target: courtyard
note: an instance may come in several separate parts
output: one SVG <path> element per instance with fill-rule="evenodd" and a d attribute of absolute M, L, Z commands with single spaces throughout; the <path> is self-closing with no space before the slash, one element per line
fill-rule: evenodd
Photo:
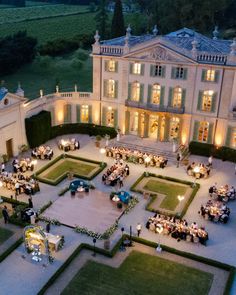
<path fill-rule="evenodd" d="M 213 168 L 210 178 L 198 180 L 200 187 L 196 195 L 193 199 L 184 217 L 189 223 L 194 222 L 205 227 L 209 234 L 209 240 L 206 247 L 199 244 L 189 243 L 183 241 L 179 242 L 166 235 L 158 235 L 144 228 L 148 218 L 154 214 L 144 209 L 150 200 L 145 199 L 143 195 L 135 192 L 139 202 L 129 213 L 121 216 L 117 230 L 110 237 L 111 249 L 121 237 L 121 227 L 125 233 L 129 233 L 131 225 L 134 237 L 136 234 L 136 226 L 139 221 L 142 225 L 141 237 L 147 240 L 156 242 L 160 239 L 161 244 L 180 250 L 236 266 L 236 257 L 232 252 L 235 241 L 234 233 L 236 229 L 236 204 L 233 200 L 229 204 L 231 211 L 230 222 L 226 225 L 212 223 L 201 218 L 198 213 L 200 206 L 209 199 L 208 192 L 209 186 L 216 182 L 220 185 L 235 183 L 234 176 L 234 164 L 214 159 Z M 92 230 L 102 232 L 108 228 L 122 213 L 111 201 L 109 197 L 110 193 L 119 189 L 102 184 L 101 172 L 91 180 L 96 189 L 90 191 L 88 195 L 78 194 L 73 198 L 69 191 L 59 198 L 58 193 L 69 185 L 71 181 L 66 178 L 55 186 L 40 182 L 40 191 L 32 197 L 35 210 L 39 209 L 48 202 L 52 200 L 52 205 L 42 214 L 53 219 L 58 219 L 62 223 L 72 227 L 76 225 L 85 226 Z M 65 236 L 65 247 L 54 255 L 56 260 L 42 272 L 42 266 L 29 263 L 30 262 L 21 259 L 25 249 L 21 246 L 11 253 L 2 263 L 5 272 L 0 274 L 0 279 L 4 282 L 3 287 L 9 290 L 14 290 L 14 294 L 37 294 L 48 280 L 80 244 L 84 243 L 92 245 L 93 239 L 87 235 L 74 232 L 71 228 L 63 225 L 59 226 L 52 225 L 51 232 Z M 170 161 L 165 169 L 150 167 L 146 169 L 143 165 L 129 163 L 130 173 L 124 180 L 124 185 L 122 189 L 129 192 L 131 187 L 143 173 L 144 169 L 154 174 L 192 182 L 192 177 L 188 176 L 184 165 L 177 168 L 174 161 Z M 115 160 L 100 153 L 94 144 L 94 139 L 86 135 L 76 135 L 82 147 L 78 150 L 67 153 L 74 156 L 97 161 L 106 162 L 108 167 L 112 166 Z M 155 147 L 156 143 L 150 140 L 140 139 L 130 136 L 124 136 L 120 141 L 125 143 L 131 141 L 138 145 L 149 145 Z M 11 280 L 17 273 L 21 274 L 18 279 L 23 280 L 26 272 L 31 279 L 31 284 L 23 285 L 19 288 L 19 281 Z M 54 150 L 55 158 L 61 155 L 56 143 L 58 139 L 47 142 Z M 190 161 L 207 162 L 206 158 L 191 155 Z M 160 186 L 148 181 L 144 186 L 149 189 L 154 190 Z M 40 170 L 48 163 L 39 159 L 36 170 Z M 206 285 L 208 291 L 211 280 L 207 274 L 203 279 Z M 104 248 L 104 240 L 96 240 L 96 247 Z M 28 197 L 22 193 L 17 199 L 27 202 Z M 178 194 L 186 194 L 187 187 L 182 186 Z M 1 187 L 1 194 L 10 196 L 10 192 Z M 64 279 L 64 288 L 69 283 L 69 279 Z M 160 258 L 166 251 L 156 255 Z M 104 140 L 102 146 L 106 145 Z M 94 265 L 99 268 L 103 266 Z M 45 227 L 45 223 L 40 224 Z M 40 280 L 36 278 L 40 275 Z M 14 265 L 14 269 L 10 266 Z"/>

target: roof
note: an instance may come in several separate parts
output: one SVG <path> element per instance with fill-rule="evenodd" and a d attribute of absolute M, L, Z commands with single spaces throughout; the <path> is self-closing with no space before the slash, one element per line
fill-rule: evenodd
<path fill-rule="evenodd" d="M 230 46 L 232 44 L 232 40 L 212 39 L 203 35 L 192 30 L 187 28 L 181 29 L 163 36 L 158 36 L 150 34 L 143 35 L 139 36 L 135 36 L 131 35 L 129 39 L 129 46 L 132 47 L 136 45 L 156 38 L 158 40 L 160 39 L 168 42 L 169 46 L 173 45 L 173 50 L 177 51 L 182 52 L 183 49 L 188 51 L 192 51 L 192 42 L 197 40 L 197 48 L 198 52 L 221 54 L 225 55 L 229 54 L 231 49 Z M 102 41 L 101 42 L 102 45 L 119 46 L 124 46 L 125 42 L 125 35 L 114 39 Z"/>
<path fill-rule="evenodd" d="M 6 87 L 1 87 L 0 90 L 0 101 L 5 97 L 8 92 L 8 89 L 4 88 Z"/>

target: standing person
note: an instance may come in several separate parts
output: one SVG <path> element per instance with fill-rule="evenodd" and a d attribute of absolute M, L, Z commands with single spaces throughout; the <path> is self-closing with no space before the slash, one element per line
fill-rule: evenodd
<path fill-rule="evenodd" d="M 5 164 L 3 162 L 1 165 L 1 172 L 5 172 Z"/>
<path fill-rule="evenodd" d="M 50 231 L 50 222 L 48 222 L 46 226 L 46 232 L 49 233 Z"/>
<path fill-rule="evenodd" d="M 142 226 L 139 222 L 136 227 L 137 233 L 138 238 L 139 237 L 141 233 L 142 227 Z"/>
<path fill-rule="evenodd" d="M 176 160 L 177 158 L 177 163 L 176 167 L 178 168 L 179 167 L 180 159 L 181 158 L 179 153 L 177 153 L 177 156 Z"/>
<path fill-rule="evenodd" d="M 9 215 L 7 209 L 7 208 L 5 205 L 3 209 L 2 208 L 2 213 L 4 220 L 5 224 L 9 222 Z"/>
<path fill-rule="evenodd" d="M 32 197 L 30 196 L 28 200 L 29 208 L 33 208 L 33 206 Z"/>
<path fill-rule="evenodd" d="M 211 155 L 208 159 L 208 164 L 211 169 L 212 167 L 213 157 Z"/>
<path fill-rule="evenodd" d="M 119 181 L 120 188 L 123 187 L 123 176 L 121 175 L 120 174 Z"/>

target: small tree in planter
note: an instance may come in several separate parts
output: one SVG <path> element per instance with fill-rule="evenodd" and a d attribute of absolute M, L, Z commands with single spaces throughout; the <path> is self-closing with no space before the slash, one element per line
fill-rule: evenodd
<path fill-rule="evenodd" d="M 100 145 L 102 138 L 100 135 L 97 135 L 95 141 L 95 145 L 96 147 L 100 147 Z"/>
<path fill-rule="evenodd" d="M 121 202 L 118 202 L 117 204 L 117 208 L 120 209 L 122 209 L 123 205 Z"/>

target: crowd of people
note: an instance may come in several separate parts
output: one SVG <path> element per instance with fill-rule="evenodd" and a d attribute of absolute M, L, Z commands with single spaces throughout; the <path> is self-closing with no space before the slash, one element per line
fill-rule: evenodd
<path fill-rule="evenodd" d="M 126 165 L 122 159 L 119 160 L 115 160 L 115 164 L 113 165 L 109 168 L 107 170 L 102 176 L 102 182 L 107 185 L 114 186 L 118 184 L 120 188 L 123 186 L 123 179 L 130 174 L 129 167 L 127 164 Z"/>
<path fill-rule="evenodd" d="M 71 150 L 72 151 L 80 148 L 80 144 L 79 141 L 78 141 L 74 138 L 70 139 L 67 140 L 61 139 L 58 144 L 59 149 L 64 151 L 66 152 Z"/>
<path fill-rule="evenodd" d="M 189 242 L 200 243 L 204 245 L 206 245 L 206 243 L 208 239 L 208 234 L 204 227 L 199 227 L 196 222 L 193 222 L 193 223 L 189 225 L 187 221 L 185 219 L 181 219 L 174 217 L 167 216 L 165 215 L 155 214 L 154 216 L 149 218 L 146 224 L 146 228 L 157 233 L 163 232 L 161 233 L 168 235 L 169 235 L 173 238 L 177 239 L 178 241 L 183 240 L 185 240 Z"/>
<path fill-rule="evenodd" d="M 106 147 L 106 156 L 111 157 L 118 159 L 122 159 L 126 161 L 142 164 L 144 164 L 147 166 L 158 167 L 163 168 L 167 165 L 168 161 L 165 157 L 158 155 L 151 154 L 137 150 L 131 150 L 131 149 L 119 146 L 113 146 L 111 147 Z"/>
<path fill-rule="evenodd" d="M 207 178 L 210 175 L 211 167 L 209 164 L 199 163 L 192 162 L 192 163 L 187 166 L 187 174 L 191 176 L 193 176 L 197 179 L 203 178 Z"/>
<path fill-rule="evenodd" d="M 14 173 L 23 172 L 21 173 L 28 171 L 26 170 L 32 171 L 34 170 L 35 162 L 29 157 L 25 158 L 21 158 L 20 160 L 16 158 L 16 159 L 13 160 L 12 164 Z"/>
<path fill-rule="evenodd" d="M 227 202 L 230 200 L 235 200 L 236 196 L 236 189 L 233 185 L 229 186 L 228 184 L 217 187 L 217 183 L 216 183 L 210 187 L 209 190 L 209 194 L 213 199 L 217 199 L 220 201 Z"/>
<path fill-rule="evenodd" d="M 0 178 L 1 186 L 10 190 L 14 192 L 16 196 L 22 193 L 24 193 L 28 195 L 32 195 L 39 191 L 40 190 L 38 181 L 28 176 L 26 176 L 21 173 L 14 173 L 5 171 L 0 173 Z"/>
<path fill-rule="evenodd" d="M 53 151 L 51 147 L 50 146 L 42 145 L 38 147 L 37 147 L 33 149 L 32 150 L 31 155 L 33 158 L 42 159 L 40 160 L 47 159 L 51 160 L 53 156 Z"/>
<path fill-rule="evenodd" d="M 227 223 L 229 219 L 230 211 L 229 207 L 227 207 L 225 203 L 220 201 L 214 200 L 209 200 L 205 205 L 201 205 L 201 207 L 199 213 L 207 220 L 218 222 Z"/>

